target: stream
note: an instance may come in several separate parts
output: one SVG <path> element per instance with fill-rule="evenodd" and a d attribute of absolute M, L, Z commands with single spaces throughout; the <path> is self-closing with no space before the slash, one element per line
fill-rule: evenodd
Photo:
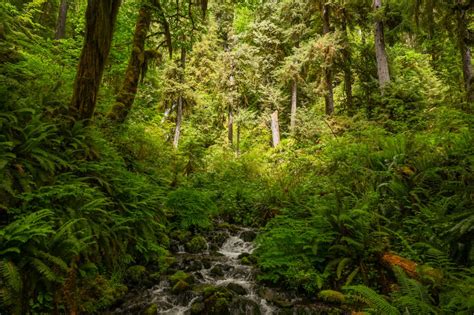
<path fill-rule="evenodd" d="M 239 228 L 230 232 L 224 230 L 225 238 L 221 237 L 221 241 L 207 243 L 207 249 L 197 254 L 187 253 L 183 245 L 177 245 L 175 252 L 176 263 L 174 267 L 178 272 L 183 271 L 187 278 L 183 282 L 177 281 L 170 277 L 162 277 L 158 283 L 149 289 L 137 292 L 122 305 L 113 311 L 113 314 L 162 314 L 179 315 L 202 314 L 258 315 L 277 314 L 324 314 L 320 308 L 313 310 L 309 305 L 296 305 L 303 301 L 296 296 L 278 292 L 260 285 L 256 284 L 254 267 L 247 263 L 243 257 L 248 257 L 255 248 L 253 243 L 245 235 L 256 233 L 249 229 Z M 188 288 L 187 282 L 192 283 Z"/>

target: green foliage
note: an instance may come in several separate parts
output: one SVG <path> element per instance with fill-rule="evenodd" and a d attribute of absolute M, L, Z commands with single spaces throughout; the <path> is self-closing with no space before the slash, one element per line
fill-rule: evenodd
<path fill-rule="evenodd" d="M 153 24 L 146 45 L 154 51 L 148 56 L 132 112 L 124 125 L 112 126 L 101 115 L 113 104 L 132 48 L 130 42 L 140 1 L 128 1 L 121 6 L 112 48 L 102 82 L 95 119 L 87 124 L 69 120 L 67 109 L 83 39 L 85 1 L 69 5 L 66 39 L 52 41 L 59 2 L 10 0 L 0 4 L 0 313 L 103 313 L 125 294 L 124 277 L 132 279 L 127 285 L 146 285 L 149 272 L 161 273 L 169 266 L 167 233 L 172 229 L 191 250 L 200 251 L 207 245 L 203 236 L 187 237 L 197 230 L 209 230 L 217 220 L 261 228 L 255 252 L 259 279 L 344 308 L 382 314 L 470 314 L 474 313 L 473 255 L 474 215 L 472 107 L 465 100 L 459 44 L 463 39 L 456 8 L 446 1 L 384 1 L 383 9 L 371 15 L 371 1 L 242 1 L 213 4 L 205 16 L 194 3 L 165 1 L 162 8 L 153 7 Z M 373 20 L 383 20 L 392 81 L 381 94 L 378 84 L 373 33 Z M 389 250 L 418 265 L 416 280 L 399 269 L 384 265 L 379 258 Z M 176 151 L 170 144 L 175 124 L 176 99 L 184 96 L 184 118 L 180 146 Z M 336 116 L 322 117 L 323 98 L 327 93 L 325 70 L 331 70 Z M 297 81 L 297 126 L 288 134 L 290 82 Z M 269 114 L 278 109 L 282 142 L 275 148 L 270 148 Z M 190 276 L 179 271 L 170 278 L 177 292 L 189 288 Z M 329 5 L 330 33 L 323 35 L 320 3 Z M 354 107 L 345 109 L 348 98 L 346 86 L 350 72 Z M 229 113 L 233 114 L 233 143 L 228 138 Z M 181 47 L 188 53 L 184 68 L 178 63 Z M 472 15 L 472 8 L 466 8 L 466 22 Z"/>
<path fill-rule="evenodd" d="M 396 307 L 392 306 L 386 299 L 368 287 L 361 285 L 355 286 L 349 286 L 344 289 L 351 293 L 351 298 L 360 301 L 365 304 L 369 306 L 369 311 L 373 311 L 375 313 L 387 314 L 392 315 L 397 315 L 401 314 Z"/>
<path fill-rule="evenodd" d="M 169 193 L 166 203 L 167 207 L 172 211 L 170 214 L 176 217 L 176 221 L 182 229 L 188 229 L 192 227 L 205 229 L 211 227 L 211 216 L 217 213 L 217 208 L 207 192 L 201 192 L 193 189 L 185 188 L 180 188 Z"/>

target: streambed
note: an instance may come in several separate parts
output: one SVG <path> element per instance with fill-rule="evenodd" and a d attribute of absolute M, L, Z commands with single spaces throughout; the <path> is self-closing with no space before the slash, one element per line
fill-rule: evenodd
<path fill-rule="evenodd" d="M 322 305 L 310 304 L 293 294 L 286 292 L 280 292 L 257 284 L 255 277 L 256 270 L 249 261 L 250 256 L 255 248 L 253 241 L 255 232 L 246 228 L 239 227 L 235 229 L 215 232 L 219 237 L 220 241 L 208 243 L 205 250 L 197 254 L 185 252 L 185 246 L 179 244 L 175 246 L 175 254 L 176 262 L 173 267 L 178 271 L 175 275 L 164 277 L 156 284 L 149 289 L 137 292 L 122 305 L 114 310 L 113 314 L 159 314 L 180 315 L 203 314 L 255 315 L 284 314 L 325 314 L 327 306 Z"/>

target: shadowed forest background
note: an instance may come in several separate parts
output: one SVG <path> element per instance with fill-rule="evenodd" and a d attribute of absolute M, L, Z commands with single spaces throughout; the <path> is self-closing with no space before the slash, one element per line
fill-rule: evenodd
<path fill-rule="evenodd" d="M 184 314 L 474 314 L 474 142 L 473 125 L 474 83 L 471 54 L 474 39 L 474 2 L 467 0 L 220 0 L 4 0 L 0 2 L 0 314 L 96 314 L 113 313 L 162 314 L 162 305 L 144 297 L 140 305 L 122 306 L 161 282 L 168 284 L 166 294 L 187 300 Z M 238 234 L 252 250 L 228 259 L 236 266 L 249 266 L 253 291 L 265 304 L 260 306 L 246 288 L 220 286 L 198 278 L 189 267 L 201 259 L 221 259 L 224 241 Z M 227 277 L 213 265 L 214 277 Z M 184 252 L 201 258 L 190 261 Z"/>

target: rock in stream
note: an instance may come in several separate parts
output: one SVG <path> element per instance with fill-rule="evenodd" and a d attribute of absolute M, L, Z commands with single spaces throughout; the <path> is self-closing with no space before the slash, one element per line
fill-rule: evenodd
<path fill-rule="evenodd" d="M 253 241 L 257 233 L 249 229 L 240 228 L 232 231 L 217 231 L 210 237 L 211 243 L 204 247 L 201 239 L 197 240 L 186 246 L 176 245 L 176 263 L 169 269 L 177 271 L 168 277 L 163 276 L 158 283 L 151 288 L 140 292 L 134 292 L 124 305 L 114 310 L 113 314 L 130 314 L 213 315 L 244 315 L 295 314 L 322 314 L 326 312 L 312 312 L 305 308 L 301 309 L 297 304 L 302 301 L 294 296 L 277 293 L 271 289 L 257 285 L 254 275 L 254 267 L 248 261 L 254 249 Z M 200 253 L 195 253 L 194 245 L 204 250 Z M 281 309 L 282 300 L 291 308 Z M 211 247 L 216 247 L 218 251 L 213 251 Z M 190 248 L 194 253 L 189 253 Z"/>

